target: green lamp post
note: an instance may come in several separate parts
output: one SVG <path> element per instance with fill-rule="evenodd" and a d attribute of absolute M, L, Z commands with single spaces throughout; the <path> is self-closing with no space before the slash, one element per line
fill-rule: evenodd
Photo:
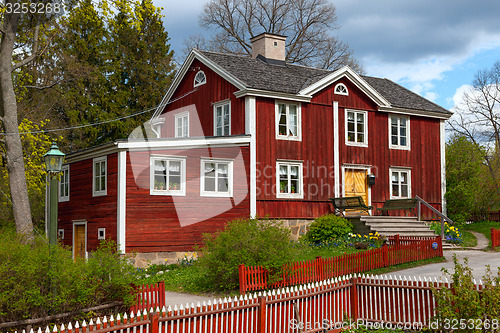
<path fill-rule="evenodd" d="M 53 141 L 51 148 L 44 156 L 45 163 L 47 171 L 49 175 L 49 211 L 48 230 L 49 244 L 54 245 L 57 243 L 57 229 L 58 207 L 58 183 L 57 174 L 61 171 L 64 160 L 65 154 L 61 152 L 58 148 L 57 144 Z"/>

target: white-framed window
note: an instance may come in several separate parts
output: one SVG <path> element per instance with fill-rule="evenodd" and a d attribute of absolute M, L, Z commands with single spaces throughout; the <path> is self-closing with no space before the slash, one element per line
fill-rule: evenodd
<path fill-rule="evenodd" d="M 98 196 L 107 195 L 107 157 L 101 157 L 93 159 L 93 196 Z"/>
<path fill-rule="evenodd" d="M 406 168 L 389 168 L 390 178 L 390 199 L 398 199 L 411 198 L 411 170 Z"/>
<path fill-rule="evenodd" d="M 335 86 L 334 93 L 338 95 L 348 95 L 348 90 L 346 86 L 342 83 L 340 83 Z"/>
<path fill-rule="evenodd" d="M 214 136 L 226 136 L 231 134 L 231 113 L 230 100 L 227 100 L 214 104 Z"/>
<path fill-rule="evenodd" d="M 200 71 L 197 72 L 194 79 L 194 87 L 196 87 L 202 85 L 206 83 L 206 76 L 204 72 L 200 70 Z"/>
<path fill-rule="evenodd" d="M 188 137 L 189 135 L 189 112 L 184 112 L 177 114 L 174 116 L 175 126 L 175 137 Z"/>
<path fill-rule="evenodd" d="M 303 198 L 303 173 L 302 162 L 288 161 L 278 161 L 276 167 L 277 175 L 276 173 L 277 185 L 277 198 Z"/>
<path fill-rule="evenodd" d="M 352 110 L 346 109 L 345 114 L 345 139 L 346 145 L 350 145 L 368 147 L 368 129 L 367 125 L 368 115 L 366 111 L 362 111 Z"/>
<path fill-rule="evenodd" d="M 231 197 L 233 192 L 233 162 L 229 160 L 215 160 L 209 159 L 201 161 L 200 194 L 202 196 L 210 196 Z"/>
<path fill-rule="evenodd" d="M 401 149 L 410 150 L 410 117 L 406 116 L 396 115 L 389 115 L 389 147 L 392 149 Z"/>
<path fill-rule="evenodd" d="M 276 138 L 279 139 L 294 140 L 301 141 L 301 105 L 299 104 L 280 101 L 276 101 L 275 105 L 276 119 Z"/>
<path fill-rule="evenodd" d="M 106 228 L 98 228 L 98 240 L 105 240 L 106 234 Z"/>
<path fill-rule="evenodd" d="M 59 184 L 59 202 L 64 202 L 69 201 L 70 181 L 70 176 L 69 165 L 66 165 L 62 167 L 60 175 Z"/>
<path fill-rule="evenodd" d="M 64 240 L 64 229 L 58 229 L 57 232 L 57 239 L 60 240 Z"/>
<path fill-rule="evenodd" d="M 162 156 L 156 156 L 152 155 L 150 161 L 150 195 L 157 195 L 185 196 L 186 190 L 186 160 L 184 157 Z"/>

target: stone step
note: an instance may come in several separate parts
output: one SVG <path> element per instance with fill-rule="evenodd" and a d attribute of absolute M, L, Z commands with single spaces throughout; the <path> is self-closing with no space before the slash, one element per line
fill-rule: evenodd
<path fill-rule="evenodd" d="M 414 231 L 410 232 L 400 231 L 389 232 L 385 231 L 379 231 L 379 234 L 385 236 L 392 236 L 396 234 L 398 234 L 401 236 L 414 236 L 429 237 L 433 237 L 438 236 L 432 231 Z"/>
<path fill-rule="evenodd" d="M 408 222 L 406 223 L 414 222 L 418 222 L 417 218 L 394 217 L 380 217 L 376 216 L 378 217 L 365 218 L 361 218 L 361 220 L 367 223 L 376 222 L 380 222 L 393 223 Z"/>
<path fill-rule="evenodd" d="M 384 216 L 361 216 L 361 221 L 369 230 L 373 232 L 377 231 L 380 235 L 389 236 L 397 234 L 403 236 L 437 236 L 423 221 L 418 221 L 417 217 Z"/>
<path fill-rule="evenodd" d="M 402 222 L 397 224 L 384 222 L 368 222 L 364 223 L 368 226 L 377 227 L 385 227 L 396 228 L 403 227 L 419 227 L 428 228 L 428 226 L 422 223 L 412 222 Z"/>

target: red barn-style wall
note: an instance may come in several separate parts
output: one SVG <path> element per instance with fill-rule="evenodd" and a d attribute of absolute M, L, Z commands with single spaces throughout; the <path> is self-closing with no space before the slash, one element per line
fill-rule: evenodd
<path fill-rule="evenodd" d="M 76 162 L 70 164 L 70 200 L 66 202 L 59 202 L 58 221 L 58 229 L 64 229 L 64 235 L 63 244 L 67 246 L 73 246 L 73 222 L 81 222 L 85 221 L 87 224 L 87 251 L 94 251 L 97 247 L 99 243 L 97 236 L 98 232 L 98 228 L 106 228 L 106 238 L 117 241 L 117 173 L 118 162 L 116 153 L 107 155 L 107 195 L 93 197 L 93 190 L 92 186 L 93 178 L 93 159 L 91 158 Z"/>

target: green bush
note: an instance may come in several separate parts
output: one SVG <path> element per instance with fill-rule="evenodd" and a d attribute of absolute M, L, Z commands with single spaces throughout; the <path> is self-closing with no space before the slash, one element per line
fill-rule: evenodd
<path fill-rule="evenodd" d="M 461 264 L 454 255 L 453 259 L 454 263 L 454 270 L 453 274 L 448 273 L 444 268 L 443 271 L 450 276 L 453 289 L 444 288 L 433 291 L 437 303 L 436 310 L 436 315 L 433 319 L 434 323 L 439 325 L 433 329 L 442 329 L 445 324 L 457 320 L 459 323 L 464 322 L 484 323 L 489 322 L 491 328 L 492 320 L 500 320 L 500 308 L 498 305 L 500 301 L 500 269 L 496 275 L 493 275 L 488 265 L 487 267 L 486 274 L 483 278 L 483 289 L 479 292 L 474 286 L 474 278 L 472 274 L 472 270 L 468 267 L 468 260 L 464 258 L 464 264 Z M 488 327 L 483 327 L 485 331 L 489 331 Z M 463 331 L 473 331 L 471 330 L 460 330 Z"/>
<path fill-rule="evenodd" d="M 201 266 L 205 273 L 203 279 L 208 288 L 218 290 L 233 290 L 238 288 L 239 282 L 238 266 L 242 264 L 249 266 L 261 265 L 270 272 L 269 282 L 277 281 L 281 275 L 283 264 L 295 260 L 297 253 L 296 244 L 291 241 L 289 229 L 282 226 L 280 222 L 269 220 L 246 219 L 229 222 L 223 230 L 214 234 L 204 234 L 204 246 L 200 249 L 201 254 L 196 264 Z"/>
<path fill-rule="evenodd" d="M 307 233 L 304 237 L 309 243 L 316 244 L 324 244 L 333 242 L 338 239 L 345 235 L 349 234 L 353 229 L 352 224 L 347 220 L 341 217 L 332 214 L 328 214 L 317 218 L 309 225 Z"/>
<path fill-rule="evenodd" d="M 14 321 L 51 315 L 78 310 L 112 301 L 125 301 L 128 305 L 132 301 L 131 290 L 132 275 L 126 273 L 131 270 L 131 266 L 125 262 L 117 259 L 117 254 L 112 251 L 112 245 L 106 245 L 98 250 L 94 256 L 87 261 L 83 260 L 73 261 L 71 251 L 60 246 L 49 246 L 44 239 L 37 238 L 34 243 L 25 243 L 14 233 L 0 230 L 0 322 Z"/>

